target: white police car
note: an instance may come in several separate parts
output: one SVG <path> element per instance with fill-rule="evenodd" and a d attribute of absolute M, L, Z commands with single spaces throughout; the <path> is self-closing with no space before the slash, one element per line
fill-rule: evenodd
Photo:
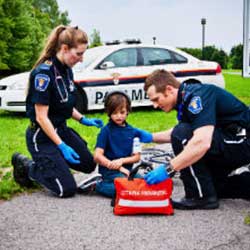
<path fill-rule="evenodd" d="M 180 82 L 205 83 L 211 83 L 224 88 L 225 85 L 220 66 L 217 62 L 202 61 L 184 52 L 177 49 L 165 46 L 155 45 L 148 45 L 142 44 L 137 41 L 127 41 L 120 43 L 121 42 L 110 43 L 107 45 L 88 49 L 84 55 L 83 63 L 77 64 L 74 68 L 74 73 L 75 83 L 78 89 L 77 108 L 81 111 L 102 109 L 105 96 L 109 91 L 118 90 L 126 91 L 131 98 L 132 102 L 132 106 L 147 106 L 151 105 L 149 100 L 143 89 L 145 78 L 153 71 L 157 69 L 165 69 L 171 71 L 178 78 Z M 5 110 L 16 111 L 25 111 L 25 88 L 27 85 L 29 72 L 18 74 L 0 80 L 0 108 Z"/>

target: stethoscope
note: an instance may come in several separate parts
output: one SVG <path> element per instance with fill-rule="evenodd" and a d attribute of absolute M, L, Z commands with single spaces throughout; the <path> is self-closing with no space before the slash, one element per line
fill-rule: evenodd
<path fill-rule="evenodd" d="M 68 92 L 67 87 L 63 78 L 60 74 L 60 73 L 54 65 L 54 67 L 55 81 L 56 87 L 60 96 L 61 100 L 60 101 L 61 103 L 65 103 L 68 102 L 69 97 L 69 93 Z M 73 92 L 74 90 L 74 84 L 72 80 L 70 79 L 68 70 L 66 70 L 67 74 L 67 78 L 70 84 L 69 87 L 70 92 Z M 63 92 L 61 89 L 59 85 L 58 79 L 59 80 L 61 80 L 63 88 Z"/>

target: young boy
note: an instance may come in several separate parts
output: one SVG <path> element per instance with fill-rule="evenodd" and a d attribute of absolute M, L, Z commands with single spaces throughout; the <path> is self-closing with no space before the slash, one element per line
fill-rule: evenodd
<path fill-rule="evenodd" d="M 131 102 L 126 93 L 119 91 L 110 92 L 106 97 L 104 105 L 105 106 L 105 110 L 110 119 L 106 126 L 102 128 L 98 136 L 94 155 L 94 159 L 99 165 L 99 172 L 102 176 L 102 181 L 96 183 L 95 190 L 98 193 L 107 197 L 114 197 L 115 193 L 114 180 L 117 177 L 123 177 L 128 176 L 133 165 L 140 160 L 140 149 L 133 153 L 133 144 L 134 138 L 139 137 L 138 130 L 129 125 L 126 121 L 127 116 L 131 110 Z"/>

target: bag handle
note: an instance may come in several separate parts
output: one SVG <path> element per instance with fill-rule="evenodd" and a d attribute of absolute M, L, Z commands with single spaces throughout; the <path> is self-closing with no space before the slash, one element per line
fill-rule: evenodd
<path fill-rule="evenodd" d="M 129 182 L 130 181 L 133 180 L 135 176 L 140 168 L 143 169 L 148 169 L 152 170 L 153 169 L 152 164 L 147 162 L 141 161 L 139 165 L 138 165 L 130 171 L 130 173 L 128 177 Z"/>

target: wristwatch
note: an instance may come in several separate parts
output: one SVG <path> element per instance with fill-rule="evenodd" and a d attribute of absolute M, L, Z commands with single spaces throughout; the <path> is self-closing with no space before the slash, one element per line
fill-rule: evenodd
<path fill-rule="evenodd" d="M 166 170 L 168 174 L 171 178 L 175 175 L 176 172 L 173 167 L 171 163 L 168 163 L 166 166 Z"/>

